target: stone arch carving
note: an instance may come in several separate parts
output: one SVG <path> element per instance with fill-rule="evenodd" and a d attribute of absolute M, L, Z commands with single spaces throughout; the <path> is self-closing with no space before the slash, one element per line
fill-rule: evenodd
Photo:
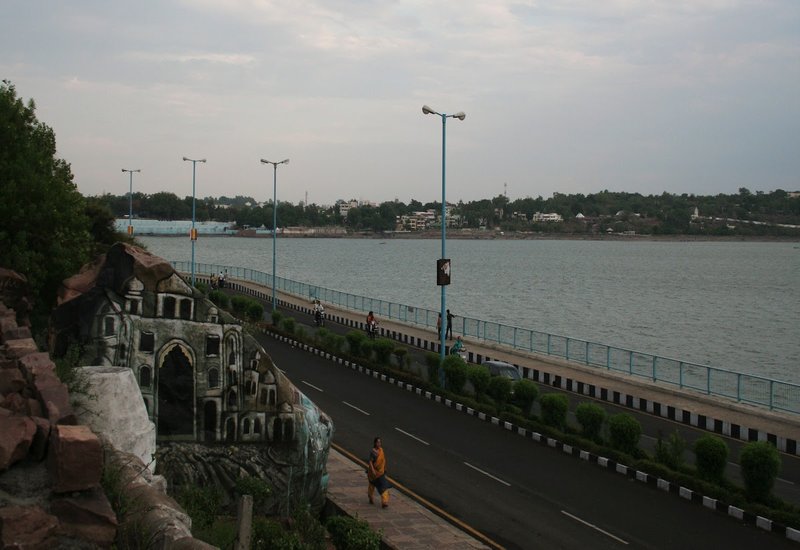
<path fill-rule="evenodd" d="M 194 435 L 195 431 L 194 401 L 195 395 L 195 370 L 196 358 L 192 349 L 185 342 L 174 340 L 162 347 L 158 355 L 158 366 L 156 395 L 157 403 L 157 427 L 159 436 L 182 435 Z"/>

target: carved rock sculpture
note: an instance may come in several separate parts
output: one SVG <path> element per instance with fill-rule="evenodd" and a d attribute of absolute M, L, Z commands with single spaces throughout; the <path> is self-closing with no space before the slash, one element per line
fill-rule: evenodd
<path fill-rule="evenodd" d="M 331 420 L 284 376 L 258 342 L 244 331 L 241 323 L 217 307 L 189 284 L 165 261 L 135 246 L 119 243 L 77 275 L 65 281 L 59 297 L 59 304 L 51 319 L 50 345 L 53 356 L 64 356 L 71 345 L 79 345 L 80 364 L 95 367 L 124 367 L 132 369 L 148 413 L 157 428 L 157 472 L 163 474 L 176 491 L 181 484 L 205 485 L 216 484 L 230 491 L 239 475 L 259 475 L 276 488 L 275 495 L 297 495 L 315 507 L 323 505 L 327 478 L 325 467 L 333 429 Z M 225 456 L 225 467 L 213 464 L 220 456 Z"/>

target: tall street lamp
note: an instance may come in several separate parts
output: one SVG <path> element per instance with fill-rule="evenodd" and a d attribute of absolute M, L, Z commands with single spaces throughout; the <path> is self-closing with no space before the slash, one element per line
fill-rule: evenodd
<path fill-rule="evenodd" d="M 446 287 L 450 282 L 450 261 L 446 257 L 446 177 L 446 151 L 445 147 L 446 143 L 446 122 L 447 118 L 456 118 L 463 121 L 466 116 L 464 112 L 459 112 L 452 115 L 437 112 L 425 104 L 421 109 L 424 115 L 432 114 L 440 116 L 442 123 L 442 194 L 441 217 L 441 258 L 437 263 L 437 282 L 441 287 L 440 333 L 440 360 L 445 360 L 446 322 Z"/>
<path fill-rule="evenodd" d="M 273 226 L 272 230 L 273 238 L 272 278 L 272 311 L 273 313 L 277 310 L 276 303 L 276 243 L 277 221 L 277 207 L 276 192 L 277 170 L 277 164 L 289 164 L 289 159 L 277 162 L 261 159 L 260 163 L 267 164 L 271 164 L 273 167 Z"/>
<path fill-rule="evenodd" d="M 206 159 L 191 159 L 183 156 L 183 161 L 187 161 L 192 162 L 193 167 L 192 188 L 192 225 L 190 233 L 191 245 L 191 284 L 194 288 L 195 282 L 195 242 L 197 239 L 197 232 L 195 228 L 195 219 L 196 215 L 195 200 L 195 186 L 196 166 L 197 162 L 206 163 Z"/>
<path fill-rule="evenodd" d="M 132 237 L 134 233 L 132 223 L 132 176 L 134 172 L 141 172 L 141 169 L 121 169 L 122 173 L 128 172 L 130 176 L 129 181 L 129 223 L 127 232 L 129 237 Z"/>

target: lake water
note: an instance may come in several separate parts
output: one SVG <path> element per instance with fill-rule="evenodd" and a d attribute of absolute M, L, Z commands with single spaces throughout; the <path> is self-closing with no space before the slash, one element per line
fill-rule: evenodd
<path fill-rule="evenodd" d="M 447 255 L 452 261 L 452 283 L 447 289 L 447 306 L 454 314 L 562 335 L 726 369 L 800 383 L 800 250 L 796 243 L 535 240 L 453 240 L 447 240 Z M 435 259 L 441 255 L 440 240 L 388 239 L 309 239 L 277 238 L 277 275 L 323 287 L 439 311 L 441 290 L 435 284 Z M 196 262 L 248 267 L 271 274 L 273 241 L 268 238 L 202 237 L 196 243 Z M 138 237 L 153 253 L 172 261 L 191 261 L 190 240 L 172 237 Z"/>

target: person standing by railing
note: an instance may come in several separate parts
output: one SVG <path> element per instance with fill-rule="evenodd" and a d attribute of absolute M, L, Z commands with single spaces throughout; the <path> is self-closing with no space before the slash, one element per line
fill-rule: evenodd
<path fill-rule="evenodd" d="M 454 316 L 447 308 L 446 315 L 446 339 L 452 339 L 453 335 L 452 330 Z"/>

